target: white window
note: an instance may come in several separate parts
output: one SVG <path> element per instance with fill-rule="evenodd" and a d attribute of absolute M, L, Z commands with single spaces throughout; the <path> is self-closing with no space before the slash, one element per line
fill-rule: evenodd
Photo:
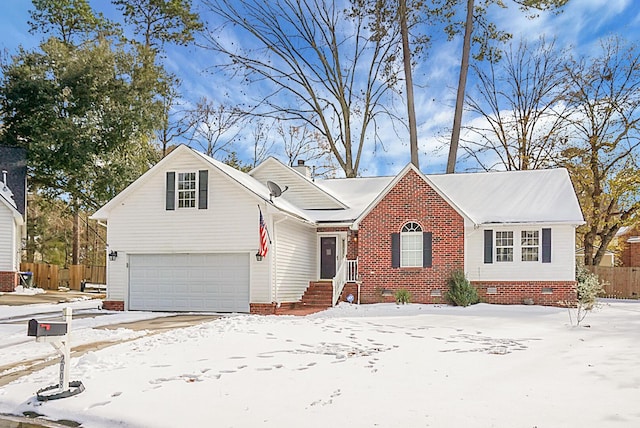
<path fill-rule="evenodd" d="M 189 172 L 187 173 L 178 173 L 178 208 L 196 208 L 196 191 L 197 187 L 196 178 L 196 172 Z"/>
<path fill-rule="evenodd" d="M 403 226 L 400 236 L 401 246 L 401 267 L 422 267 L 423 263 L 423 238 L 422 229 L 418 223 L 410 222 Z"/>
<path fill-rule="evenodd" d="M 513 231 L 496 231 L 496 262 L 513 262 L 513 248 L 514 244 L 513 235 Z"/>
<path fill-rule="evenodd" d="M 521 257 L 522 261 L 539 261 L 539 231 L 535 230 L 536 231 L 521 231 Z"/>

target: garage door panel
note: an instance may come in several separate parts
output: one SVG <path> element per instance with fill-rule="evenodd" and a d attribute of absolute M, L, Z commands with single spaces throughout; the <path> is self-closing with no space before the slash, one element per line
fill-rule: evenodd
<path fill-rule="evenodd" d="M 147 255 L 130 255 L 129 260 L 130 271 L 129 308 L 133 310 L 197 311 L 236 312 L 249 312 L 249 253 L 242 254 L 169 254 Z"/>

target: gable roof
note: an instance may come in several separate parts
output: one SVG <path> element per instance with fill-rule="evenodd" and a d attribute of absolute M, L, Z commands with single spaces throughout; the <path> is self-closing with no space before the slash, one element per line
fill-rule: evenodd
<path fill-rule="evenodd" d="M 450 174 L 429 176 L 433 183 L 444 193 L 448 195 L 475 224 L 514 223 L 555 223 L 584 224 L 584 219 L 567 169 L 556 169 Z"/>
<path fill-rule="evenodd" d="M 11 211 L 12 215 L 19 225 L 22 225 L 24 222 L 24 218 L 21 213 L 17 209 L 17 205 L 13 198 L 13 193 L 5 184 L 0 177 L 0 204 L 4 205 Z"/>
<path fill-rule="evenodd" d="M 281 198 L 288 200 L 304 209 L 345 209 L 349 208 L 345 201 L 338 198 L 318 185 L 315 181 L 307 177 L 292 167 L 286 165 L 274 157 L 269 157 L 259 165 L 249 172 L 250 176 L 266 184 L 267 180 L 273 181 L 279 185 L 289 187 L 288 192 L 283 194 Z"/>
<path fill-rule="evenodd" d="M 188 153 L 200 160 L 205 164 L 210 166 L 218 170 L 225 176 L 259 198 L 270 203 L 270 193 L 267 187 L 247 174 L 210 157 L 185 145 L 180 145 L 159 162 L 117 195 L 106 204 L 93 214 L 90 218 L 101 220 L 106 220 L 111 209 L 116 206 L 130 194 L 137 189 L 142 186 L 160 169 L 165 165 L 171 162 L 176 157 L 181 154 Z M 273 199 L 272 204 L 280 210 L 306 221 L 311 221 L 302 210 L 287 201 L 280 198 Z"/>
<path fill-rule="evenodd" d="M 26 180 L 27 174 L 26 151 L 24 148 L 5 146 L 0 146 L 0 174 L 5 170 L 7 171 L 7 184 L 13 194 L 12 200 L 16 202 L 14 208 L 23 216 L 25 216 L 26 208 Z M 0 175 L 0 181 L 2 181 L 2 175 Z"/>
<path fill-rule="evenodd" d="M 389 181 L 385 188 L 369 204 L 360 214 L 353 224 L 354 228 L 357 228 L 361 220 L 369 214 L 382 199 L 395 187 L 398 182 L 410 172 L 414 172 L 432 188 L 441 197 L 462 216 L 468 218 L 465 212 L 459 208 L 455 201 L 452 200 L 448 195 L 444 193 L 432 182 L 430 178 L 417 169 L 414 165 L 410 163 L 405 166 L 393 179 Z"/>
<path fill-rule="evenodd" d="M 337 223 L 355 227 L 377 204 L 409 171 L 413 171 L 428 184 L 464 218 L 476 225 L 523 223 L 551 223 L 584 224 L 583 217 L 567 171 L 563 169 L 434 175 L 425 175 L 410 163 L 394 177 L 376 177 L 329 179 L 312 181 L 272 157 L 247 174 L 182 144 L 95 213 L 93 219 L 107 219 L 109 211 L 131 192 L 146 182 L 157 170 L 181 153 L 188 153 L 215 169 L 247 191 L 281 211 L 306 222 L 317 224 Z M 299 204 L 282 197 L 272 198 L 266 185 L 255 177 L 261 170 L 270 167 L 280 169 L 308 191 L 315 192 L 327 201 L 326 208 L 314 209 L 305 209 Z"/>

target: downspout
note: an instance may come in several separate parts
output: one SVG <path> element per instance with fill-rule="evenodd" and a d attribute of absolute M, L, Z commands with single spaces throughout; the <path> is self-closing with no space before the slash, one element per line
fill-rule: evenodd
<path fill-rule="evenodd" d="M 278 298 L 277 275 L 277 232 L 276 227 L 278 224 L 287 220 L 286 216 L 281 219 L 273 222 L 273 230 L 274 236 L 273 241 L 274 245 L 273 272 L 273 294 L 277 309 L 281 306 L 281 302 L 279 302 Z"/>

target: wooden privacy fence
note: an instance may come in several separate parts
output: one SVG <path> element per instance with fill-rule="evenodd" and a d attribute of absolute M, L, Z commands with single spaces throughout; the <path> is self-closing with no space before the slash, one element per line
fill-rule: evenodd
<path fill-rule="evenodd" d="M 62 269 L 55 265 L 40 263 L 21 263 L 20 271 L 33 273 L 33 285 L 45 289 L 53 289 L 57 290 L 60 287 L 67 287 L 73 290 L 81 290 L 81 282 L 83 281 L 94 284 L 106 284 L 106 266 L 95 266 L 73 265 L 66 269 Z"/>
<path fill-rule="evenodd" d="M 598 276 L 600 280 L 606 282 L 605 288 L 605 297 L 619 298 L 636 299 L 640 298 L 640 267 L 616 267 L 594 266 L 587 267 Z"/>

